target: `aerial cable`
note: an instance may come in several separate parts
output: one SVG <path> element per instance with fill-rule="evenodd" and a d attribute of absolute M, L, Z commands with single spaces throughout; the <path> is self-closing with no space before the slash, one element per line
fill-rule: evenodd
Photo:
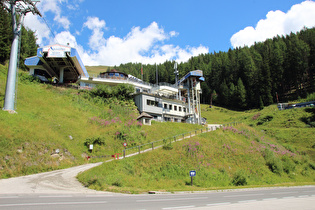
<path fill-rule="evenodd" d="M 42 18 L 44 21 L 47 27 L 49 28 L 50 32 L 55 40 L 58 42 L 58 40 L 56 40 L 56 38 L 55 34 L 52 29 L 49 25 L 45 18 L 44 17 L 43 15 Z"/>

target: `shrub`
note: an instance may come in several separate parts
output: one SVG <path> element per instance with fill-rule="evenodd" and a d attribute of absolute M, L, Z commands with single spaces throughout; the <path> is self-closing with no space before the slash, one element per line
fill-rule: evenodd
<path fill-rule="evenodd" d="M 234 175 L 232 180 L 232 184 L 236 186 L 243 186 L 247 185 L 247 178 L 243 171 L 237 171 L 235 175 Z"/>
<path fill-rule="evenodd" d="M 172 150 L 173 149 L 173 145 L 171 143 L 163 145 L 162 149 L 163 148 L 165 150 Z"/>
<path fill-rule="evenodd" d="M 262 125 L 267 122 L 271 121 L 273 118 L 273 116 L 269 115 L 267 115 L 267 116 L 261 119 L 257 122 L 257 125 Z"/>
<path fill-rule="evenodd" d="M 283 164 L 283 171 L 287 173 L 288 174 L 294 171 L 295 171 L 296 166 L 294 162 L 287 156 L 283 156 L 282 158 Z"/>
<path fill-rule="evenodd" d="M 264 154 L 264 158 L 268 167 L 272 172 L 277 174 L 281 174 L 283 170 L 283 168 L 281 160 L 274 155 L 274 152 L 270 151 L 269 149 L 265 149 Z"/>
<path fill-rule="evenodd" d="M 39 83 L 41 82 L 39 78 L 32 75 L 24 74 L 20 74 L 20 78 L 19 76 L 21 82 L 25 84 L 32 83 Z"/>
<path fill-rule="evenodd" d="M 92 144 L 105 145 L 105 139 L 102 137 L 90 137 L 92 138 L 87 138 L 84 143 L 85 146 L 90 147 L 88 146 Z"/>

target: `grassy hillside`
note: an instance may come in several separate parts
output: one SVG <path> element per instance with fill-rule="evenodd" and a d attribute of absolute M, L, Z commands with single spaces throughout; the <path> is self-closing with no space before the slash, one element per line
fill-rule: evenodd
<path fill-rule="evenodd" d="M 127 140 L 130 140 L 130 146 L 162 139 L 162 138 L 169 137 L 195 129 L 199 126 L 194 125 L 163 123 L 155 123 L 154 126 L 148 127 L 137 124 L 135 120 L 139 113 L 137 111 L 133 101 L 119 101 L 115 99 L 104 101 L 98 98 L 91 98 L 88 93 L 72 89 L 68 89 L 29 81 L 25 72 L 21 72 L 19 78 L 17 104 L 17 114 L 10 114 L 4 111 L 0 110 L 0 178 L 17 176 L 73 166 L 87 162 L 85 157 L 90 154 L 86 145 L 89 142 L 95 142 L 92 156 L 99 156 L 111 155 L 122 150 L 124 140 L 119 138 L 118 133 L 126 134 Z M 0 109 L 3 109 L 3 101 L 5 89 L 7 66 L 0 65 L 0 94 L 1 98 Z M 90 161 L 101 161 L 105 159 L 92 159 Z M 60 154 L 55 154 L 57 148 Z"/>
<path fill-rule="evenodd" d="M 105 72 L 112 68 L 113 67 L 105 66 L 85 66 L 87 71 L 88 71 L 89 75 L 92 76 L 94 75 L 95 76 L 99 75 L 101 72 Z"/>
<path fill-rule="evenodd" d="M 79 175 L 79 180 L 85 185 L 93 189 L 133 193 L 146 192 L 152 190 L 164 191 L 217 189 L 239 187 L 292 185 L 305 184 L 315 184 L 315 164 L 314 160 L 315 142 L 315 129 L 305 122 L 305 120 L 314 117 L 314 108 L 307 108 L 279 111 L 275 105 L 269 106 L 262 110 L 254 110 L 243 112 L 235 112 L 218 107 L 210 108 L 203 104 L 203 116 L 207 118 L 209 123 L 223 123 L 235 121 L 240 121 L 244 123 L 235 127 L 229 127 L 195 137 L 181 142 L 173 143 L 173 150 L 157 150 L 131 158 L 110 162 Z M 197 175 L 194 180 L 194 186 L 190 186 L 189 170 L 197 170 Z"/>

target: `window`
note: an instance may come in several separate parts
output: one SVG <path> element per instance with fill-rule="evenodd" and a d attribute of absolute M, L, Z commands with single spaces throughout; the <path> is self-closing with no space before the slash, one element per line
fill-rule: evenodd
<path fill-rule="evenodd" d="M 181 112 L 182 111 L 182 107 L 179 106 L 179 111 Z"/>
<path fill-rule="evenodd" d="M 150 106 L 154 106 L 158 107 L 158 103 L 159 105 L 158 101 L 147 100 L 147 105 Z"/>
<path fill-rule="evenodd" d="M 177 106 L 174 106 L 174 111 L 177 111 Z"/>
<path fill-rule="evenodd" d="M 118 77 L 119 77 L 119 73 L 115 73 L 115 76 Z"/>
<path fill-rule="evenodd" d="M 164 104 L 164 109 L 167 109 L 167 104 Z"/>
<path fill-rule="evenodd" d="M 186 108 L 184 106 L 183 108 L 183 112 L 186 112 Z"/>
<path fill-rule="evenodd" d="M 172 110 L 172 105 L 169 105 L 169 109 Z"/>

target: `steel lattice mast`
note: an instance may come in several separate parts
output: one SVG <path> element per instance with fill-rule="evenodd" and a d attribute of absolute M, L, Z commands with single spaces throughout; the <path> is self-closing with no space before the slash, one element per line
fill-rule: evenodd
<path fill-rule="evenodd" d="M 38 10 L 35 5 L 40 0 L 1 0 L 1 4 L 4 5 L 7 10 L 11 12 L 12 17 L 13 39 L 11 48 L 10 59 L 7 78 L 5 97 L 3 110 L 10 111 L 14 111 L 15 100 L 16 76 L 17 72 L 18 54 L 19 42 L 21 34 L 22 24 L 25 16 L 28 12 L 32 12 L 34 14 L 41 16 L 40 12 Z"/>

